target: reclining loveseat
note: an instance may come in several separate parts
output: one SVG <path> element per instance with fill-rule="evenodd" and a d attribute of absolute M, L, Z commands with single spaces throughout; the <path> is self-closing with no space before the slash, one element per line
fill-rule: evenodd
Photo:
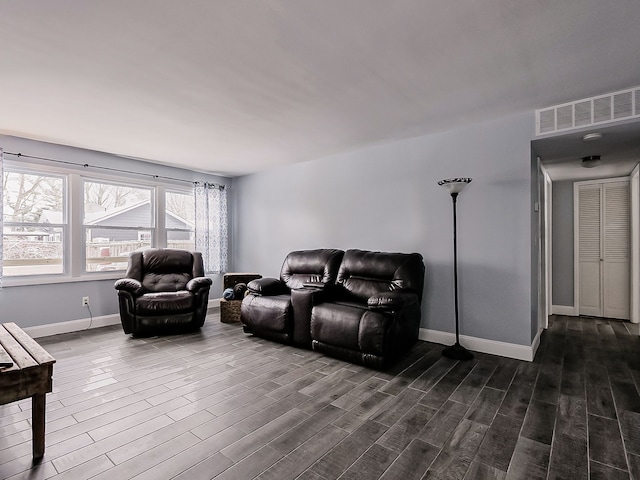
<path fill-rule="evenodd" d="M 281 267 L 280 278 L 262 278 L 248 283 L 248 293 L 241 305 L 241 320 L 245 332 L 276 341 L 322 352 L 328 355 L 376 368 L 384 368 L 407 352 L 418 338 L 425 269 L 422 256 L 416 252 L 411 254 L 348 250 L 322 249 L 290 252 Z"/>

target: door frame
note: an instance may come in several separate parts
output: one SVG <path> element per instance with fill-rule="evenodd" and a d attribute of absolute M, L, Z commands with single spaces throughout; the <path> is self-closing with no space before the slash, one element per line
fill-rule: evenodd
<path fill-rule="evenodd" d="M 631 244 L 631 296 L 630 315 L 632 323 L 640 323 L 640 267 L 637 267 L 640 263 L 640 227 L 640 163 L 638 163 L 630 175 L 630 186 L 631 198 L 630 206 L 632 243 Z"/>
<path fill-rule="evenodd" d="M 629 181 L 631 191 L 632 179 L 631 174 L 630 176 L 596 179 L 574 182 L 573 187 L 574 237 L 574 315 L 579 317 L 580 307 L 580 286 L 579 245 L 579 186 L 581 185 L 598 183 L 601 184 L 625 181 Z M 640 300 L 640 294 L 637 288 L 633 289 L 633 279 L 638 277 L 639 267 L 638 262 L 634 262 L 631 254 L 638 249 L 640 242 L 640 237 L 632 228 L 631 233 L 631 250 L 629 259 L 630 263 L 630 319 L 634 323 L 638 323 L 637 318 L 634 322 L 633 307 L 637 305 Z M 632 202 L 630 202 L 630 221 L 638 214 Z"/>
<path fill-rule="evenodd" d="M 539 156 L 538 160 L 543 177 L 543 187 L 542 192 L 543 206 L 542 217 L 541 221 L 544 226 L 544 239 L 542 251 L 542 261 L 545 267 L 545 280 L 543 294 L 543 312 L 539 313 L 538 331 L 548 328 L 549 318 L 552 312 L 552 219 L 552 181 Z"/>

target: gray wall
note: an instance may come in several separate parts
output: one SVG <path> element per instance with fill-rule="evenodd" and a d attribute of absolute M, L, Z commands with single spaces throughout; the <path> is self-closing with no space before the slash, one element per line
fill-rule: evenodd
<path fill-rule="evenodd" d="M 447 177 L 469 176 L 474 179 L 458 200 L 460 307 L 461 334 L 522 345 L 531 345 L 532 328 L 531 281 L 531 140 L 534 134 L 534 114 L 527 112 L 448 131 L 371 147 L 350 153 L 292 165 L 234 179 L 231 192 L 234 205 L 232 264 L 237 271 L 255 271 L 267 276 L 277 276 L 283 259 L 290 250 L 315 248 L 357 248 L 386 251 L 419 252 L 425 257 L 426 271 L 422 328 L 453 332 L 452 199 L 436 182 Z"/>
<path fill-rule="evenodd" d="M 2 322 L 14 322 L 23 327 L 27 327 L 87 318 L 89 317 L 86 307 L 81 307 L 81 297 L 90 296 L 91 309 L 94 317 L 118 313 L 117 296 L 113 286 L 114 280 L 87 280 L 66 283 L 25 286 L 6 286 L 0 289 L 0 309 Z M 139 161 L 102 153 L 8 136 L 0 135 L 0 146 L 4 151 L 54 159 L 126 170 L 193 181 L 197 180 L 230 185 L 231 179 Z M 221 297 L 222 287 L 222 279 L 220 275 L 212 276 L 213 282 L 210 298 Z M 78 168 L 83 174 L 99 173 L 103 171 Z M 128 178 L 135 183 L 136 179 L 148 179 L 144 177 L 132 175 Z M 17 161 L 17 157 L 5 154 L 5 160 Z M 46 166 L 56 165 L 49 162 L 39 162 Z M 230 206 L 230 217 L 233 210 Z"/>
<path fill-rule="evenodd" d="M 552 305 L 574 307 L 574 228 L 573 181 L 560 181 L 552 183 Z"/>

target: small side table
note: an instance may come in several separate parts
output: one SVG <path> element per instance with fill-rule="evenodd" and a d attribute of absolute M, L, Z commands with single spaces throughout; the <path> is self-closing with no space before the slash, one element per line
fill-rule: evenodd
<path fill-rule="evenodd" d="M 220 303 L 220 321 L 223 323 L 240 323 L 240 310 L 242 299 L 226 300 L 221 298 Z M 253 273 L 226 273 L 223 278 L 223 289 L 232 288 L 239 283 L 248 283 L 252 280 L 262 278 L 261 274 Z"/>
<path fill-rule="evenodd" d="M 46 393 L 52 392 L 52 375 L 55 359 L 24 331 L 14 323 L 2 323 L 0 327 L 0 359 L 14 365 L 6 368 L 0 368 L 0 405 L 32 397 L 32 447 L 34 460 L 43 457 L 45 449 L 45 429 Z"/>

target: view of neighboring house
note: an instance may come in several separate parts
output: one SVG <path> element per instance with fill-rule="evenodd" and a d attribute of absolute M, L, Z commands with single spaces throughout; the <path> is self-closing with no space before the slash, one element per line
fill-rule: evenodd
<path fill-rule="evenodd" d="M 85 213 L 86 245 L 86 271 L 95 271 L 121 269 L 126 268 L 126 257 L 130 252 L 150 247 L 152 243 L 150 227 L 145 228 L 151 217 L 151 204 L 149 199 L 108 209 L 92 204 Z M 61 230 L 57 227 L 47 227 L 47 224 L 58 225 L 63 223 L 63 211 L 43 210 L 38 221 L 39 226 L 36 230 L 24 231 L 24 227 L 5 228 L 5 249 L 14 251 L 13 255 L 5 255 L 14 259 L 5 260 L 5 275 L 10 276 L 27 274 L 35 269 L 40 273 L 62 274 L 62 253 Z M 194 227 L 193 223 L 168 210 L 165 216 L 165 227 L 168 235 L 167 246 L 173 248 L 184 248 L 193 249 L 194 237 Z"/>
<path fill-rule="evenodd" d="M 140 202 L 128 204 L 110 209 L 104 209 L 98 206 L 92 212 L 85 212 L 85 226 L 87 226 L 87 242 L 99 243 L 129 241 L 148 241 L 149 230 L 144 228 L 151 217 L 151 203 L 146 200 Z M 165 220 L 167 230 L 177 230 L 172 236 L 172 240 L 193 240 L 193 223 L 167 210 Z M 54 224 L 61 223 L 63 213 L 58 211 L 44 210 L 41 216 L 40 222 Z M 125 227 L 116 230 L 112 229 L 100 228 L 101 226 L 118 227 Z M 140 227 L 139 229 L 130 227 Z"/>
<path fill-rule="evenodd" d="M 87 218 L 86 225 L 95 225 L 94 228 L 87 229 L 88 241 L 92 241 L 96 242 L 100 239 L 108 238 L 110 241 L 145 240 L 149 240 L 149 232 L 145 230 L 116 230 L 116 231 L 98 228 L 103 225 L 116 225 L 122 227 L 133 227 L 141 225 L 150 218 L 151 205 L 149 201 L 144 201 L 139 203 L 119 207 L 101 212 L 95 212 L 86 215 Z M 165 219 L 167 229 L 180 229 L 184 231 L 174 233 L 173 240 L 187 240 L 192 239 L 193 233 L 184 230 L 184 229 L 193 231 L 194 225 L 188 221 L 171 212 L 167 212 Z"/>

